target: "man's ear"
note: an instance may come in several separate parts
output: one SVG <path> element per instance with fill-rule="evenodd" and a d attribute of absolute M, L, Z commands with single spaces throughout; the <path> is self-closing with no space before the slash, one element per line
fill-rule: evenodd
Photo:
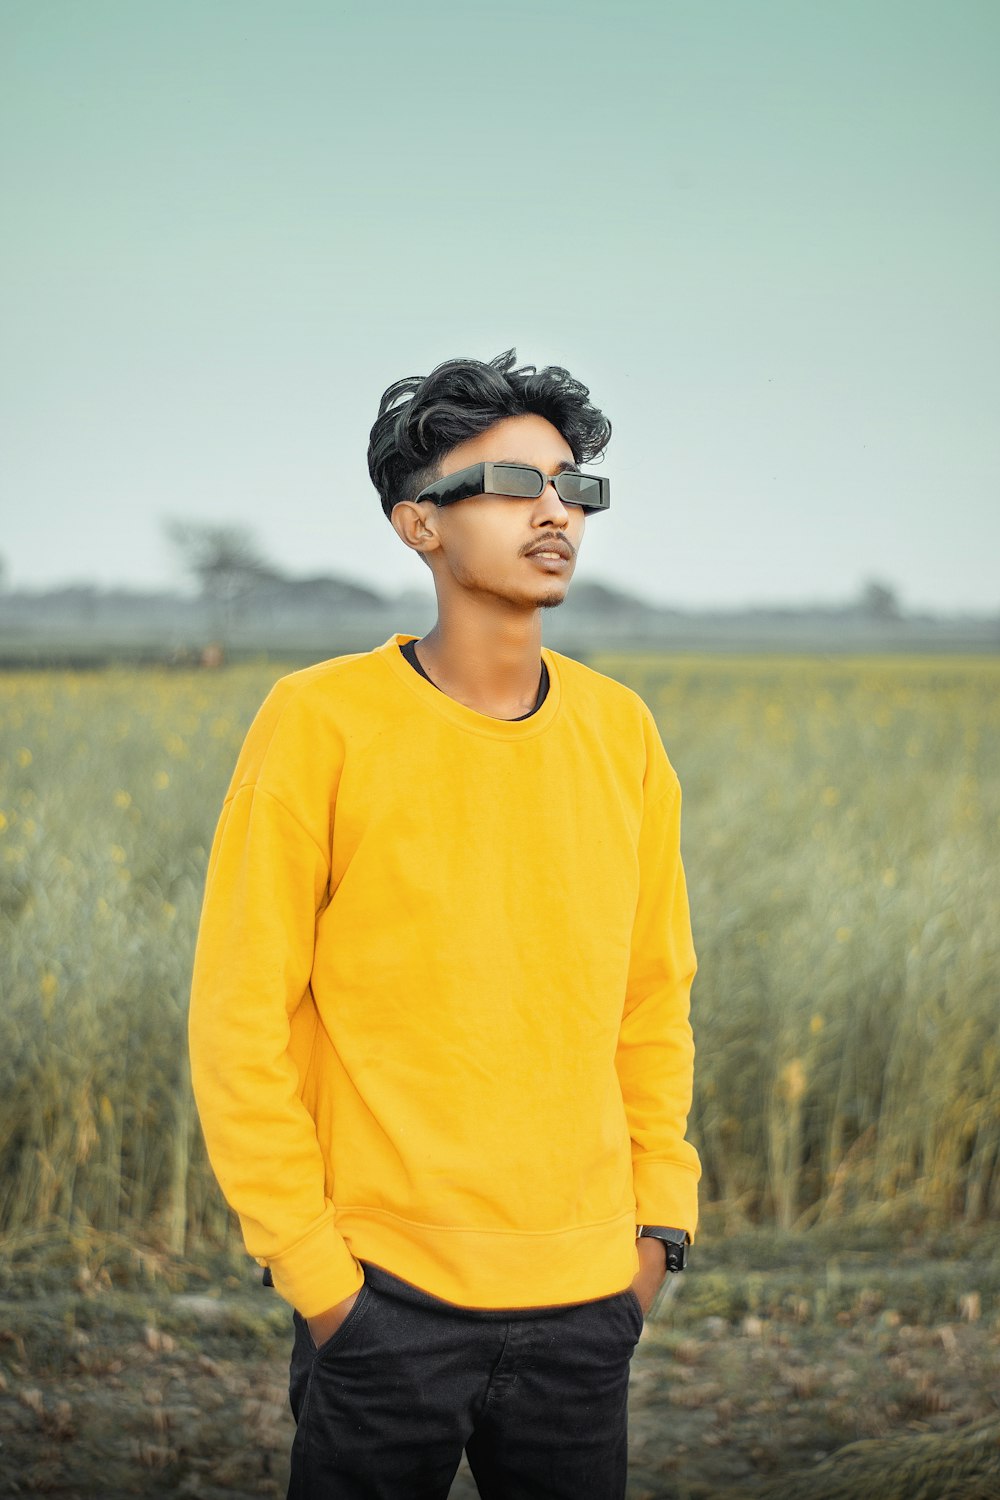
<path fill-rule="evenodd" d="M 410 501 L 401 501 L 394 506 L 390 516 L 391 523 L 398 534 L 407 546 L 416 551 L 423 554 L 436 550 L 440 544 L 437 532 L 434 508 L 431 502 L 426 503 L 432 507 L 428 512 L 423 505 Z"/>

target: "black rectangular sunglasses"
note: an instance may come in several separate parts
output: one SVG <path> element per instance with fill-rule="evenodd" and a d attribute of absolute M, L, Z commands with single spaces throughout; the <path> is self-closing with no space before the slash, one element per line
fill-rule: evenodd
<path fill-rule="evenodd" d="M 550 479 L 560 499 L 588 511 L 606 511 L 610 504 L 610 486 L 608 477 L 589 475 L 570 470 L 548 476 L 536 467 L 518 464 L 484 461 L 443 477 L 426 487 L 415 497 L 415 501 L 432 500 L 438 507 L 487 493 L 514 498 L 539 498 Z"/>

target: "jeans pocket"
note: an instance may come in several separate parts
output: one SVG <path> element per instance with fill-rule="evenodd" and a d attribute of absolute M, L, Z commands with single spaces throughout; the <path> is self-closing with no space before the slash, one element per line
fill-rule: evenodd
<path fill-rule="evenodd" d="M 626 1288 L 624 1294 L 630 1305 L 634 1313 L 637 1323 L 636 1340 L 641 1334 L 645 1324 L 645 1315 L 639 1297 L 632 1286 Z"/>
<path fill-rule="evenodd" d="M 303 1319 L 305 1335 L 314 1359 L 321 1359 L 347 1341 L 367 1311 L 369 1302 L 373 1294 L 370 1286 L 365 1282 L 360 1289 L 352 1308 L 330 1337 L 317 1347 L 314 1342 L 307 1322 Z"/>

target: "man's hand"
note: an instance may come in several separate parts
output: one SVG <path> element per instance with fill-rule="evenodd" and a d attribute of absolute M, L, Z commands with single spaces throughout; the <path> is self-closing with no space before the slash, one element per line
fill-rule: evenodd
<path fill-rule="evenodd" d="M 666 1247 L 660 1239 L 644 1236 L 636 1240 L 636 1248 L 640 1263 L 640 1267 L 631 1284 L 641 1304 L 644 1317 L 648 1314 L 657 1293 L 667 1274 Z"/>
<path fill-rule="evenodd" d="M 308 1329 L 314 1345 L 318 1349 L 331 1338 L 344 1321 L 356 1302 L 359 1292 L 355 1293 L 319 1315 L 306 1320 Z"/>

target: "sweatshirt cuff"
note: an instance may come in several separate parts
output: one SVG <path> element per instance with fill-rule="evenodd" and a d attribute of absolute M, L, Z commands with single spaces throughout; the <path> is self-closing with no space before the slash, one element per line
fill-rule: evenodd
<path fill-rule="evenodd" d="M 332 1213 L 323 1218 L 313 1230 L 288 1250 L 263 1262 L 270 1267 L 275 1290 L 305 1318 L 317 1316 L 357 1292 L 364 1282 L 363 1269 L 349 1249 L 345 1240 L 334 1227 Z"/>
<path fill-rule="evenodd" d="M 633 1176 L 636 1199 L 636 1223 L 664 1226 L 686 1230 L 693 1243 L 698 1221 L 698 1185 L 700 1170 L 673 1163 L 654 1162 L 634 1166 Z"/>

